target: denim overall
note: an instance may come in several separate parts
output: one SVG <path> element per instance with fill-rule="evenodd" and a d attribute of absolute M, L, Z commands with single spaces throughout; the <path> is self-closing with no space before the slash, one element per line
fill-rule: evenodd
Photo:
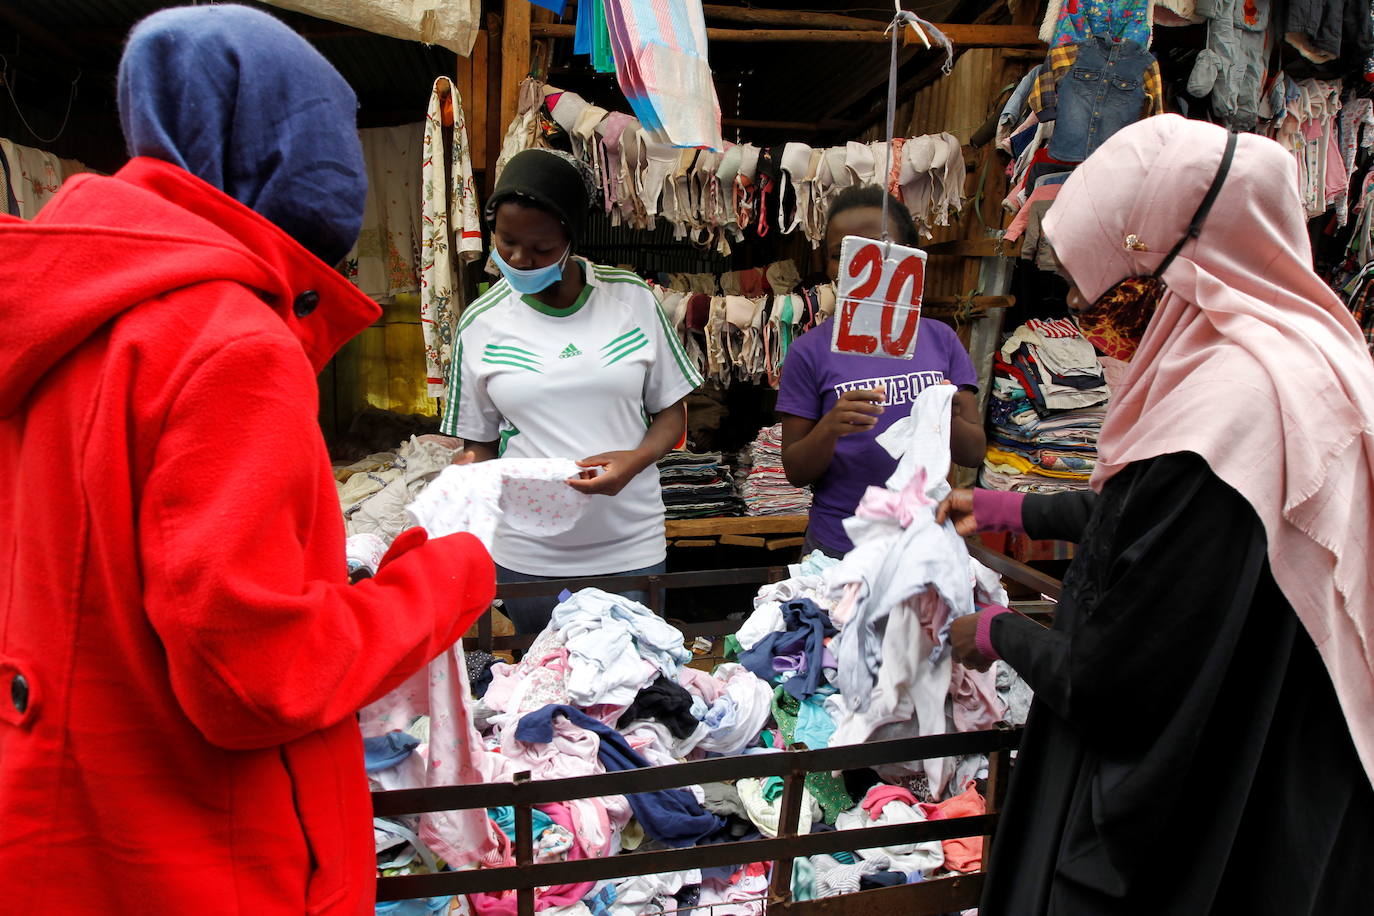
<path fill-rule="evenodd" d="M 1134 41 L 1097 37 L 1081 42 L 1075 63 L 1061 79 L 1057 88 L 1057 119 L 1048 155 L 1062 162 L 1081 162 L 1119 129 L 1140 119 L 1146 100 L 1143 75 L 1155 60 L 1154 56 Z"/>

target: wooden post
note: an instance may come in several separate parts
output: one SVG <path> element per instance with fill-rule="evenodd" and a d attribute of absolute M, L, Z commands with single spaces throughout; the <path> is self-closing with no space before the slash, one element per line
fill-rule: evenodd
<path fill-rule="evenodd" d="M 516 113 L 520 84 L 529 75 L 531 47 L 531 5 L 528 0 L 504 0 L 504 14 L 502 23 L 499 125 L 499 135 L 503 138 Z"/>
<path fill-rule="evenodd" d="M 784 787 L 780 809 L 780 821 L 777 832 L 778 839 L 796 836 L 800 818 L 800 807 L 805 802 L 804 781 L 807 771 L 794 767 L 784 778 Z M 769 904 L 785 906 L 792 901 L 791 887 L 793 868 L 793 857 L 785 856 L 775 861 L 770 885 Z M 798 745 L 793 749 L 806 750 L 806 745 Z"/>
<path fill-rule="evenodd" d="M 464 116 L 468 134 L 469 154 L 474 170 L 481 170 L 486 166 L 488 141 L 487 118 L 488 109 L 486 85 L 488 78 L 488 31 L 478 30 L 472 52 L 468 57 L 458 57 L 457 62 L 456 86 L 462 98 Z"/>
<path fill-rule="evenodd" d="M 486 135 L 485 154 L 479 166 L 474 158 L 474 168 L 483 170 L 483 198 L 488 197 L 495 186 L 495 167 L 503 143 L 505 128 L 501 115 L 501 105 L 504 89 L 501 79 L 504 71 L 502 51 L 504 27 L 501 17 L 490 13 L 488 20 L 487 62 L 484 87 L 486 98 L 486 115 L 485 119 Z M 474 79 L 480 71 L 475 71 Z"/>
<path fill-rule="evenodd" d="M 533 864 L 532 807 L 528 804 L 515 804 L 514 810 L 515 844 L 515 858 L 517 867 L 526 868 Z M 517 916 L 535 916 L 535 888 L 523 888 L 517 891 Z M 528 771 L 514 774 L 513 782 L 517 785 L 525 785 L 531 781 L 531 775 Z"/>

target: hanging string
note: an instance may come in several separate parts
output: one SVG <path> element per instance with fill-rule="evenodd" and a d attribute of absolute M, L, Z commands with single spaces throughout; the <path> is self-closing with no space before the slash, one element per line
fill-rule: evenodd
<path fill-rule="evenodd" d="M 77 74 L 71 81 L 67 106 L 61 123 L 56 134 L 51 137 L 44 137 L 37 132 L 28 121 L 19 105 L 13 89 L 13 80 L 10 75 L 10 69 L 7 58 L 0 54 L 0 82 L 4 83 L 8 95 L 22 124 L 34 138 L 38 140 L 41 144 L 48 145 L 53 143 L 62 136 L 68 124 L 82 71 L 78 69 Z"/>
<path fill-rule="evenodd" d="M 953 45 L 949 38 L 931 23 L 914 13 L 901 9 L 901 0 L 894 0 L 894 16 L 886 31 L 891 35 L 886 116 L 886 143 L 884 149 L 884 166 L 880 183 L 885 192 L 882 197 L 882 239 L 885 257 L 890 250 L 889 195 L 886 190 L 892 167 L 894 156 L 893 146 L 897 103 L 898 54 L 901 36 L 905 26 L 910 26 L 928 49 L 933 49 L 932 40 L 945 51 L 946 58 L 941 72 L 948 75 L 953 65 Z"/>

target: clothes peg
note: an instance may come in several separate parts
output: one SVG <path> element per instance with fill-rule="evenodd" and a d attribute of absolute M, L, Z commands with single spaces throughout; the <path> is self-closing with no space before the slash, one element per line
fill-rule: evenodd
<path fill-rule="evenodd" d="M 440 96 L 440 106 L 441 122 L 444 127 L 453 127 L 455 120 L 452 86 L 451 81 L 445 79 L 437 84 L 437 90 Z"/>

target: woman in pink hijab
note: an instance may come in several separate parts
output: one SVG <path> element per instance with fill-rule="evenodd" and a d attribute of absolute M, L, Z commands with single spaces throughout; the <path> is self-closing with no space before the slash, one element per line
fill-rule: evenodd
<path fill-rule="evenodd" d="M 952 641 L 967 665 L 983 668 L 1002 657 L 1037 693 L 995 844 L 982 916 L 1040 914 L 1368 913 L 1374 894 L 1374 585 L 1369 554 L 1374 541 L 1374 368 L 1352 317 L 1315 273 L 1292 158 L 1269 140 L 1166 114 L 1122 129 L 1075 171 L 1047 216 L 1044 227 L 1072 287 L 1068 303 L 1084 326 L 1134 354 L 1103 426 L 1092 493 L 1042 496 L 958 490 L 942 508 L 963 531 L 1011 529 L 1080 543 L 1052 629 L 996 606 L 956 622 Z"/>

